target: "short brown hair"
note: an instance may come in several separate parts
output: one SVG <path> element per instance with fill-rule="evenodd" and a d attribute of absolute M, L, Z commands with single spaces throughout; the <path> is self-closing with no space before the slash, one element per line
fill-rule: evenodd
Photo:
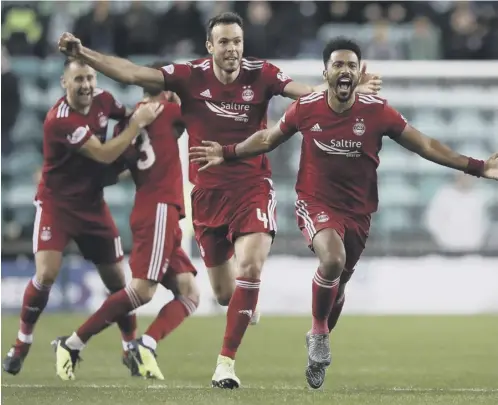
<path fill-rule="evenodd" d="M 210 19 L 207 25 L 206 32 L 208 41 L 212 41 L 212 32 L 213 28 L 217 25 L 224 25 L 237 24 L 243 30 L 243 21 L 240 15 L 234 12 L 224 12 Z"/>

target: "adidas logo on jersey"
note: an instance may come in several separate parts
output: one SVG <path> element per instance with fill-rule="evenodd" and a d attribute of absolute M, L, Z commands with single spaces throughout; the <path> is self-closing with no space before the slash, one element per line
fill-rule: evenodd
<path fill-rule="evenodd" d="M 318 123 L 316 123 L 311 129 L 312 132 L 322 132 L 322 130 Z"/>
<path fill-rule="evenodd" d="M 202 96 L 208 98 L 212 98 L 211 94 L 209 89 L 207 89 L 199 94 Z"/>

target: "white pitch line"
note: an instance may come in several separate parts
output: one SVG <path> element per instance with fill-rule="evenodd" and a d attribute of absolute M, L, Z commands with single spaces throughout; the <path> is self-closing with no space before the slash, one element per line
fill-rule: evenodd
<path fill-rule="evenodd" d="M 6 388 L 61 388 L 65 389 L 70 387 L 73 388 L 90 388 L 113 389 L 145 389 L 156 390 L 179 389 L 211 389 L 207 386 L 197 385 L 180 385 L 176 386 L 164 385 L 149 385 L 144 387 L 115 384 L 85 384 L 63 385 L 37 384 L 7 384 L 0 385 Z M 356 388 L 339 388 L 335 390 L 326 390 L 330 393 L 334 393 L 342 394 L 350 392 L 389 392 L 422 393 L 428 392 L 449 393 L 454 392 L 467 393 L 498 393 L 498 388 L 414 388 L 392 387 L 394 388 L 367 388 L 363 390 Z M 248 386 L 241 389 L 259 390 L 298 390 L 302 391 L 308 389 L 305 387 L 278 386 L 272 387 L 254 387 Z"/>

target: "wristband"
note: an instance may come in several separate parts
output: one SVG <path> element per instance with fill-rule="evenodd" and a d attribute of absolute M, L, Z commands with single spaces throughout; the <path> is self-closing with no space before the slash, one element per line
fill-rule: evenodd
<path fill-rule="evenodd" d="M 469 158 L 468 164 L 465 170 L 465 173 L 478 177 L 481 177 L 483 173 L 484 169 L 485 162 L 481 160 L 474 159 L 469 157 L 468 160 Z"/>
<path fill-rule="evenodd" d="M 236 160 L 237 158 L 236 151 L 235 153 L 236 144 L 232 144 L 230 145 L 226 145 L 222 146 L 222 149 L 223 157 L 225 161 L 229 161 Z"/>

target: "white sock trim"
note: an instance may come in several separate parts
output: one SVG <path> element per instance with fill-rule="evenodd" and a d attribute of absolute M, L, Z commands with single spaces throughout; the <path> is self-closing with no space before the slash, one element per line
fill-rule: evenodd
<path fill-rule="evenodd" d="M 141 339 L 143 344 L 148 347 L 155 351 L 157 347 L 157 343 L 155 339 L 148 335 L 143 335 Z"/>
<path fill-rule="evenodd" d="M 190 299 L 190 298 L 183 296 L 179 295 L 181 296 L 177 296 L 178 301 L 180 301 L 184 306 L 187 309 L 188 315 L 191 315 L 196 311 L 197 307 L 197 303 Z"/>
<path fill-rule="evenodd" d="M 20 331 L 18 331 L 18 339 L 22 342 L 28 344 L 32 344 L 33 340 L 33 334 L 28 334 L 30 335 L 25 334 Z"/>
<path fill-rule="evenodd" d="M 66 345 L 69 349 L 74 350 L 81 350 L 86 346 L 74 331 L 73 333 L 66 341 Z"/>

